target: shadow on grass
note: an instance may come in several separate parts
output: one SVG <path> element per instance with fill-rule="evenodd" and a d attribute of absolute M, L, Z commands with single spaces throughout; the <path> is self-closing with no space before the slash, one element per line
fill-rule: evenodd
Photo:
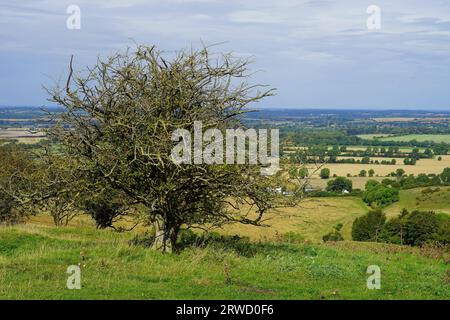
<path fill-rule="evenodd" d="M 197 234 L 190 230 L 184 230 L 179 234 L 178 247 L 180 251 L 190 248 L 208 248 L 235 252 L 239 256 L 250 258 L 258 254 L 267 255 L 301 253 L 304 255 L 313 256 L 317 255 L 316 251 L 314 247 L 305 243 L 302 245 L 291 243 L 285 239 L 282 239 L 278 242 L 250 242 L 249 238 L 236 235 L 231 236 L 227 235 L 223 235 L 213 232 L 209 233 Z M 147 234 L 135 236 L 129 243 L 131 245 L 149 247 L 153 244 L 154 237 L 152 234 L 146 233 Z"/>

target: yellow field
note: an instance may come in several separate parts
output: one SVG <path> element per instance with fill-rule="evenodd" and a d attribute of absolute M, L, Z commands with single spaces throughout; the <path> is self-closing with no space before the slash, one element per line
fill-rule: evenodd
<path fill-rule="evenodd" d="M 380 182 L 387 177 L 370 177 L 372 178 L 366 177 L 351 177 L 349 178 L 353 183 L 353 188 L 356 189 L 360 189 L 364 190 L 366 182 L 369 180 L 376 180 Z M 309 180 L 311 186 L 316 189 L 325 189 L 328 181 L 334 179 L 334 178 L 327 179 L 323 179 L 316 177 Z"/>
<path fill-rule="evenodd" d="M 39 142 L 41 140 L 45 138 L 45 133 L 41 131 L 40 131 L 36 133 L 30 132 L 29 129 L 25 128 L 0 128 L 0 139 L 9 139 L 16 140 L 20 143 L 30 144 Z"/>
<path fill-rule="evenodd" d="M 324 167 L 329 168 L 331 172 L 331 176 L 335 174 L 339 176 L 345 176 L 349 173 L 353 176 L 358 175 L 361 170 L 369 171 L 371 169 L 375 170 L 375 175 L 382 176 L 386 176 L 401 167 L 407 174 L 412 174 L 417 175 L 421 173 L 430 174 L 440 174 L 445 167 L 450 167 L 450 155 L 442 156 L 442 161 L 438 161 L 437 159 L 422 159 L 418 161 L 416 165 L 412 166 L 406 165 L 403 164 L 403 159 L 397 159 L 397 165 L 383 165 L 361 164 L 325 164 Z M 370 158 L 374 160 L 389 160 L 392 158 Z M 318 177 L 319 173 L 317 173 L 312 177 Z"/>
<path fill-rule="evenodd" d="M 368 209 L 361 199 L 352 197 L 339 198 L 336 197 L 332 198 L 308 198 L 297 207 L 280 209 L 267 215 L 269 227 L 258 227 L 247 225 L 235 224 L 224 227 L 223 233 L 231 235 L 237 234 L 248 237 L 253 240 L 272 240 L 280 236 L 289 232 L 294 232 L 300 234 L 307 240 L 321 242 L 322 236 L 331 231 L 333 226 L 338 223 L 343 223 L 342 233 L 345 239 L 350 239 L 351 226 L 355 218 L 366 213 Z"/>

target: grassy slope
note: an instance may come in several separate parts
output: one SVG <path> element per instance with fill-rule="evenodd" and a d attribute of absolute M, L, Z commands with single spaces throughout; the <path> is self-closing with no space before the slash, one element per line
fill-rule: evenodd
<path fill-rule="evenodd" d="M 400 201 L 389 206 L 385 211 L 388 217 L 397 216 L 403 208 L 405 208 L 411 211 L 412 210 L 434 211 L 438 213 L 446 213 L 450 214 L 450 187 L 441 187 L 439 192 L 437 192 L 427 197 L 422 195 L 421 190 L 422 192 L 423 188 L 419 188 L 407 190 L 400 190 Z"/>
<path fill-rule="evenodd" d="M 304 200 L 298 207 L 290 208 L 284 208 L 267 216 L 270 227 L 266 228 L 237 224 L 225 227 L 223 233 L 232 235 L 235 234 L 246 236 L 253 240 L 271 240 L 275 239 L 280 235 L 290 232 L 298 233 L 308 240 L 321 243 L 323 235 L 331 231 L 333 226 L 341 222 L 344 226 L 342 232 L 346 240 L 350 239 L 351 225 L 356 217 L 361 216 L 369 210 L 360 198 L 352 197 L 330 197 L 328 198 L 312 198 Z"/>
<path fill-rule="evenodd" d="M 405 299 L 424 298 L 449 299 L 450 288 L 445 281 L 448 267 L 442 262 L 411 253 L 412 249 L 378 244 L 352 243 L 342 243 L 325 245 L 289 244 L 253 245 L 243 250 L 213 248 L 203 249 L 187 249 L 179 255 L 165 255 L 140 247 L 130 247 L 127 243 L 128 233 L 120 234 L 108 231 L 97 231 L 90 228 L 59 228 L 27 225 L 10 228 L 0 228 L 0 298 L 13 299 L 23 298 L 30 299 L 40 298 L 49 299 L 165 299 L 169 298 L 178 299 L 324 299 L 342 298 L 347 299 Z M 66 290 L 66 267 L 80 262 L 86 265 L 82 271 L 82 290 Z M 380 266 L 382 274 L 382 290 L 368 290 L 366 286 L 366 267 L 373 264 Z M 231 283 L 225 281 L 225 268 L 230 270 Z M 83 262 L 79 257 L 82 250 L 86 258 Z"/>

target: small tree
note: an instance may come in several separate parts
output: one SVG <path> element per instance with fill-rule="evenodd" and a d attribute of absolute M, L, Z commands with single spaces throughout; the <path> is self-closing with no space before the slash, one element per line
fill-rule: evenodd
<path fill-rule="evenodd" d="M 367 171 L 365 170 L 361 170 L 359 174 L 359 177 L 366 177 L 367 175 Z"/>
<path fill-rule="evenodd" d="M 398 178 L 400 178 L 404 176 L 405 175 L 405 171 L 403 169 L 399 168 L 398 168 L 395 173 L 395 176 Z"/>
<path fill-rule="evenodd" d="M 330 169 L 326 168 L 322 168 L 324 169 L 321 169 L 320 173 L 320 177 L 323 179 L 328 179 L 330 176 Z"/>
<path fill-rule="evenodd" d="M 351 180 L 344 177 L 337 177 L 336 179 L 328 181 L 327 186 L 327 191 L 334 192 L 342 192 L 345 190 L 349 192 L 353 191 L 352 190 L 353 183 Z"/>

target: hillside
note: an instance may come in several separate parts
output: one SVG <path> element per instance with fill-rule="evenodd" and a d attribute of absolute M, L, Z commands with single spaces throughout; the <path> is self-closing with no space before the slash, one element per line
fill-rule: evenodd
<path fill-rule="evenodd" d="M 190 248 L 177 255 L 163 255 L 140 246 L 131 246 L 127 243 L 132 234 L 95 230 L 91 228 L 60 228 L 29 225 L 0 228 L 0 298 L 5 299 L 216 299 L 440 299 L 447 299 L 450 295 L 448 267 L 442 260 L 423 256 L 434 252 L 421 252 L 417 249 L 371 243 L 343 243 L 324 245 L 274 243 L 270 244 L 255 244 L 237 243 L 232 247 L 215 246 L 208 248 Z M 79 263 L 82 267 L 81 276 L 82 290 L 70 290 L 66 289 L 67 267 Z M 367 290 L 366 285 L 367 275 L 366 270 L 369 265 L 377 265 L 381 267 L 382 290 Z"/>

